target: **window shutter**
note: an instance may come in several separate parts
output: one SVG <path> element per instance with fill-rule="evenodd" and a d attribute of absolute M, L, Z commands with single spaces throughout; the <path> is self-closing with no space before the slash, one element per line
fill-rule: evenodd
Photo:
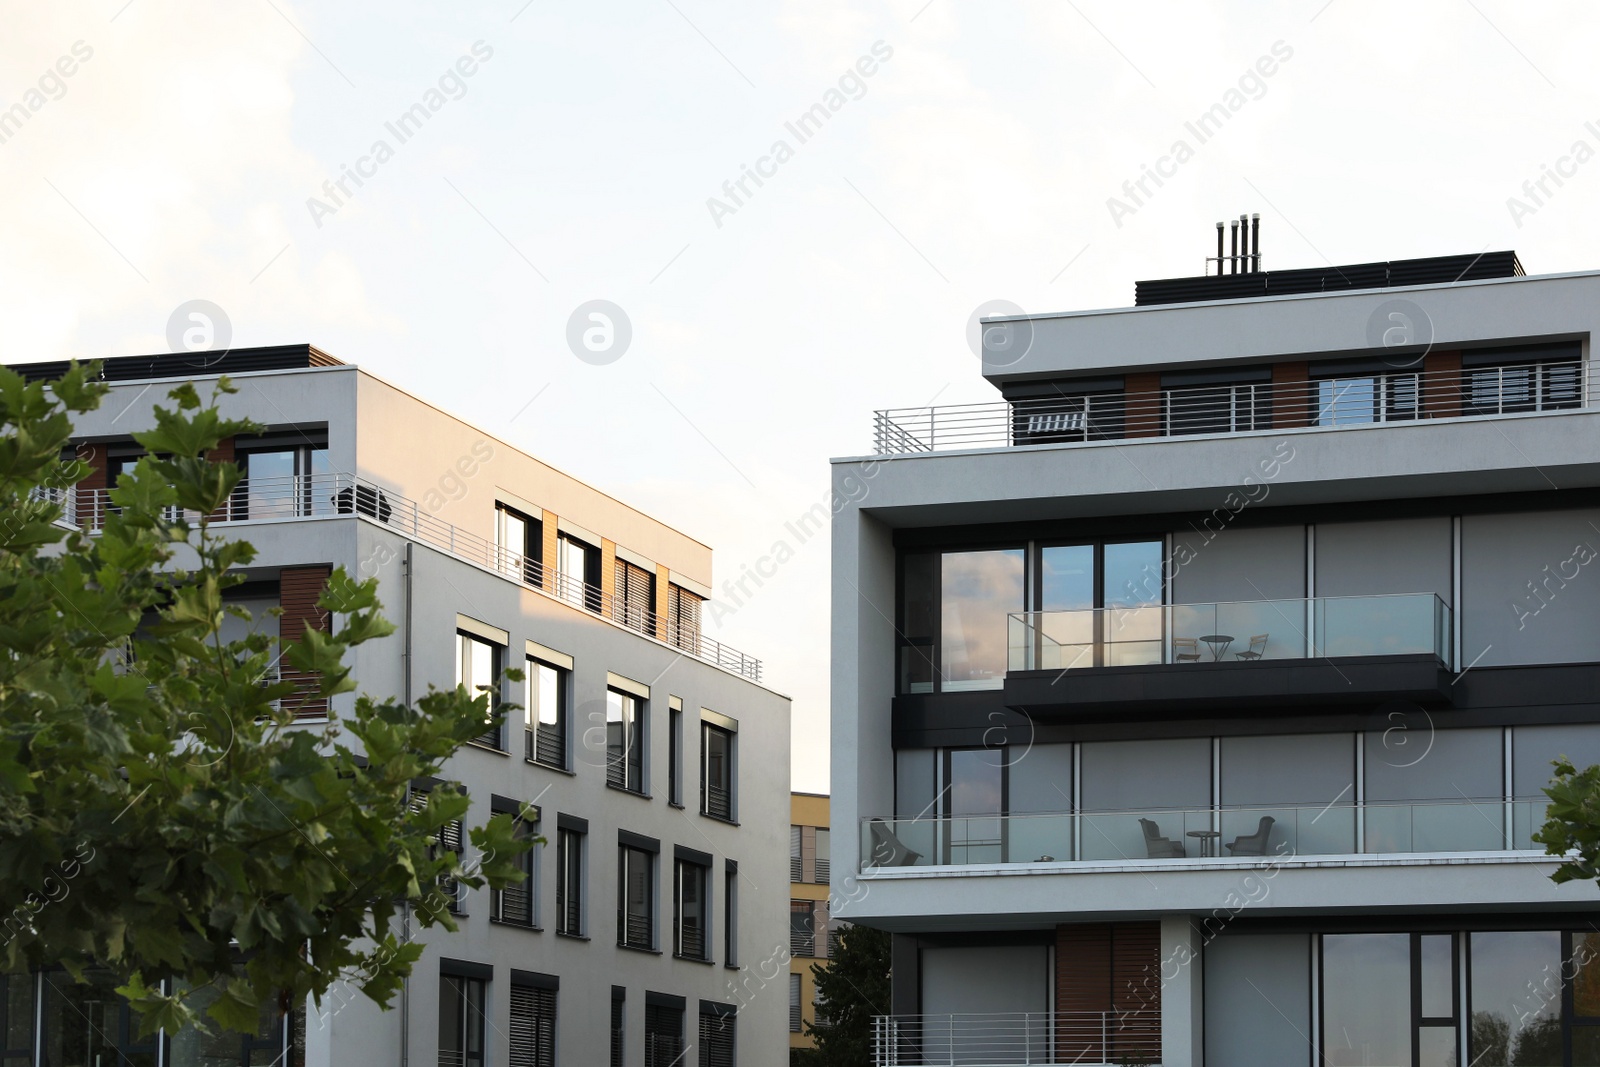
<path fill-rule="evenodd" d="M 510 1038 L 510 1067 L 555 1067 L 556 990 L 512 985 L 509 1022 Z"/>
<path fill-rule="evenodd" d="M 701 630 L 701 612 L 702 598 L 675 584 L 668 584 L 668 641 L 678 647 L 697 652 Z"/>
<path fill-rule="evenodd" d="M 647 1003 L 645 1015 L 645 1067 L 681 1067 L 680 1061 L 683 1051 L 683 1013 L 681 1009 Z"/>
<path fill-rule="evenodd" d="M 625 1001 L 613 995 L 611 1014 L 610 1043 L 610 1067 L 624 1067 L 624 1021 Z"/>
<path fill-rule="evenodd" d="M 330 624 L 327 614 L 316 605 L 331 574 L 331 566 L 323 566 L 287 567 L 280 572 L 280 605 L 282 612 L 278 620 L 280 643 L 300 641 L 308 628 L 326 632 Z M 285 662 L 280 667 L 279 680 L 296 683 L 296 693 L 286 699 L 299 718 L 326 718 L 329 712 L 328 699 L 317 694 L 321 678 L 316 674 L 297 671 Z"/>
<path fill-rule="evenodd" d="M 801 827 L 791 824 L 790 833 L 790 868 L 791 882 L 799 882 L 803 880 L 802 844 Z"/>
<path fill-rule="evenodd" d="M 734 1033 L 735 1015 L 719 1016 L 709 1012 L 702 1012 L 699 1021 L 699 1067 L 734 1067 Z"/>
<path fill-rule="evenodd" d="M 654 586 L 655 576 L 647 570 L 618 557 L 615 561 L 615 586 L 613 613 L 617 620 L 634 629 L 654 633 Z"/>
<path fill-rule="evenodd" d="M 802 1028 L 802 976 L 797 973 L 791 973 L 789 977 L 790 982 L 789 999 L 789 1031 L 799 1033 Z"/>

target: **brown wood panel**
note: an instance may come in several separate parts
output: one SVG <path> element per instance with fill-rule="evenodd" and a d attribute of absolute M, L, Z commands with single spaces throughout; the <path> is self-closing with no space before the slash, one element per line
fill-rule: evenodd
<path fill-rule="evenodd" d="M 542 574 L 544 589 L 553 593 L 557 591 L 556 582 L 558 563 L 558 516 L 549 511 L 544 511 L 542 524 L 543 546 L 542 559 L 543 567 Z"/>
<path fill-rule="evenodd" d="M 1289 428 L 1309 425 L 1311 421 L 1312 388 L 1308 380 L 1308 364 L 1304 362 L 1282 362 L 1272 366 L 1273 422 L 1274 428 Z"/>
<path fill-rule="evenodd" d="M 1462 394 L 1461 355 L 1459 351 L 1430 352 L 1424 356 L 1422 394 L 1420 398 L 1424 417 L 1434 418 L 1460 416 L 1462 404 Z"/>
<path fill-rule="evenodd" d="M 329 616 L 316 604 L 331 574 L 330 565 L 284 567 L 280 573 L 280 602 L 279 635 L 280 643 L 299 641 L 308 628 L 326 632 L 330 629 Z M 301 718 L 321 718 L 328 714 L 329 707 L 326 698 L 309 699 L 302 702 L 292 697 Z M 312 691 L 317 683 L 317 674 L 299 672 L 285 664 L 280 677 Z"/>
<path fill-rule="evenodd" d="M 1158 436 L 1163 428 L 1162 397 L 1159 372 L 1127 374 L 1124 380 L 1125 414 L 1125 432 L 1127 437 L 1141 437 Z"/>
<path fill-rule="evenodd" d="M 670 579 L 670 567 L 658 564 L 656 568 L 655 595 L 654 613 L 656 618 L 656 637 L 662 640 L 671 640 L 667 629 L 671 610 L 669 602 L 671 584 Z"/>
<path fill-rule="evenodd" d="M 1058 925 L 1056 941 L 1056 1011 L 1058 1016 L 1056 1045 L 1057 1061 L 1064 1063 L 1093 1063 L 1106 1061 L 1101 1025 L 1094 1015 L 1111 1010 L 1112 952 L 1112 929 L 1109 923 Z"/>
<path fill-rule="evenodd" d="M 612 604 L 617 591 L 615 542 L 602 537 L 600 546 L 601 556 L 600 572 L 602 604 Z"/>

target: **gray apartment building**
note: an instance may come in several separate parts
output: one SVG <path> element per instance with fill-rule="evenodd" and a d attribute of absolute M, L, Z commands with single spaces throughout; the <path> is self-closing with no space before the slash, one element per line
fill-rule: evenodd
<path fill-rule="evenodd" d="M 1216 274 L 1138 283 L 1134 307 L 984 319 L 983 375 L 1000 395 L 991 403 L 877 412 L 873 453 L 833 461 L 841 508 L 833 524 L 832 799 L 836 880 L 852 869 L 860 884 L 836 917 L 893 931 L 893 1002 L 876 1021 L 876 1064 L 1164 1064 L 1168 1067 L 1600 1065 L 1600 889 L 1549 881 L 1556 864 L 1535 844 L 1553 757 L 1600 763 L 1600 436 L 1590 349 L 1600 322 L 1600 271 L 1528 277 L 1513 252 L 1268 272 L 1253 253 L 1221 256 Z"/>
<path fill-rule="evenodd" d="M 788 811 L 789 699 L 763 685 L 761 662 L 704 634 L 699 612 L 713 585 L 711 548 L 363 370 L 306 345 L 104 360 L 112 395 L 74 428 L 94 473 L 67 495 L 68 519 L 92 529 L 106 508 L 106 489 L 140 452 L 129 434 L 149 425 L 170 384 L 230 375 L 239 392 L 219 399 L 224 414 L 265 424 L 261 434 L 224 441 L 221 454 L 242 464 L 246 476 L 217 529 L 253 542 L 259 553 L 234 596 L 285 639 L 330 623 L 313 605 L 333 566 L 376 581 L 395 634 L 357 649 L 353 673 L 362 692 L 411 701 L 432 687 L 495 685 L 509 666 L 525 671 L 526 683 L 498 682 L 524 711 L 466 746 L 443 771 L 469 794 L 472 823 L 501 811 L 523 815 L 526 832 L 544 839 L 525 858 L 528 882 L 506 890 L 458 892 L 459 933 L 411 928 L 427 949 L 393 1010 L 382 1012 L 352 987 L 337 986 L 322 1006 L 269 1022 L 259 1035 L 165 1035 L 144 1044 L 131 1041 L 125 1008 L 39 975 L 8 980 L 5 1064 L 224 1067 L 230 1065 L 492 1067 L 730 1065 L 780 1063 L 788 1048 L 784 992 L 748 978 L 782 939 Z M 15 367 L 32 378 L 54 376 L 62 365 Z M 328 708 L 308 718 L 320 730 Z M 335 714 L 355 696 L 334 697 Z"/>

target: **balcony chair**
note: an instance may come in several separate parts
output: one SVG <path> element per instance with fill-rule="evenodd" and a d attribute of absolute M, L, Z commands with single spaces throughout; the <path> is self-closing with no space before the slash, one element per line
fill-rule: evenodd
<path fill-rule="evenodd" d="M 1149 858 L 1183 858 L 1186 854 L 1183 843 L 1166 838 L 1161 835 L 1158 824 L 1148 819 L 1140 818 L 1139 822 L 1141 826 Z"/>
<path fill-rule="evenodd" d="M 1248 649 L 1237 652 L 1236 657 L 1241 660 L 1255 661 L 1262 658 L 1268 642 L 1269 634 L 1253 635 L 1249 640 Z"/>
<path fill-rule="evenodd" d="M 1200 660 L 1201 655 L 1197 638 L 1172 638 L 1172 655 L 1174 663 L 1183 662 L 1196 662 Z"/>
<path fill-rule="evenodd" d="M 1262 816 L 1255 834 L 1239 836 L 1232 842 L 1225 845 L 1232 856 L 1265 856 L 1275 819 L 1270 816 Z"/>
<path fill-rule="evenodd" d="M 879 817 L 869 821 L 869 829 L 872 841 L 871 865 L 882 867 L 894 867 L 915 865 L 922 855 L 903 844 L 889 827 L 888 823 Z"/>

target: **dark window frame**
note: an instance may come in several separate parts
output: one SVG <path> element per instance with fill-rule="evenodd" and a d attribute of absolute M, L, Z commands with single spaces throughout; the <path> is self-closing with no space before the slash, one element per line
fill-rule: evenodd
<path fill-rule="evenodd" d="M 525 666 L 525 709 L 524 713 L 526 760 L 564 771 L 571 771 L 570 715 L 572 672 L 566 667 L 546 661 L 534 655 L 527 655 Z M 547 729 L 540 717 L 543 711 L 542 700 L 537 700 L 542 671 L 554 672 L 556 679 L 556 721 L 553 729 Z"/>
<path fill-rule="evenodd" d="M 495 706 L 502 701 L 506 652 L 506 646 L 465 629 L 457 628 L 457 654 L 456 680 L 458 688 L 467 688 L 469 695 L 475 699 L 487 689 L 489 698 L 487 729 L 469 742 L 499 752 L 506 752 L 504 715 L 496 716 Z M 491 682 L 487 685 L 469 686 L 471 659 L 469 648 L 474 645 L 481 645 L 491 650 Z"/>

